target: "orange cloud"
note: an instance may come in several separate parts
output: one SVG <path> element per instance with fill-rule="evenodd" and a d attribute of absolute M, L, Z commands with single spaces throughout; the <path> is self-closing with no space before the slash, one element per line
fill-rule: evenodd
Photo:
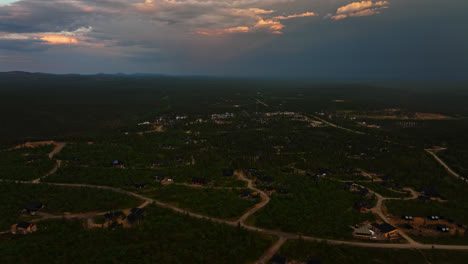
<path fill-rule="evenodd" d="M 40 36 L 39 39 L 53 45 L 70 44 L 78 44 L 78 40 L 76 38 L 62 35 L 42 35 L 44 36 Z"/>
<path fill-rule="evenodd" d="M 275 19 L 284 20 L 290 19 L 292 18 L 296 18 L 309 17 L 318 15 L 313 12 L 306 12 L 301 14 L 297 14 L 286 16 L 279 16 L 275 17 Z"/>
<path fill-rule="evenodd" d="M 331 19 L 338 20 L 344 19 L 348 17 L 369 16 L 376 14 L 379 14 L 382 9 L 388 8 L 389 2 L 387 1 L 380 1 L 376 2 L 368 1 L 363 1 L 359 2 L 354 2 L 347 5 L 341 7 L 337 9 L 336 15 L 330 15 Z"/>
<path fill-rule="evenodd" d="M 223 29 L 207 29 L 199 28 L 195 33 L 197 34 L 209 36 L 217 36 L 227 34 L 242 33 L 246 33 L 250 31 L 249 27 L 244 27 L 240 26 L 238 27 L 229 28 Z"/>
<path fill-rule="evenodd" d="M 285 27 L 281 22 L 270 19 L 265 20 L 260 18 L 260 19 L 254 27 L 257 28 L 261 28 L 266 29 L 269 31 L 270 31 L 275 34 L 282 34 L 281 30 Z"/>

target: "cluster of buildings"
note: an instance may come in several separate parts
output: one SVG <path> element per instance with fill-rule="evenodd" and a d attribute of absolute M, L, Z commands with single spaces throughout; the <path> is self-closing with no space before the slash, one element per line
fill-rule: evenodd
<path fill-rule="evenodd" d="M 366 223 L 354 229 L 353 233 L 353 237 L 358 239 L 377 240 L 386 240 L 390 239 L 393 240 L 398 239 L 398 229 L 392 225 L 388 223 L 380 223 L 375 222 L 370 224 Z"/>
<path fill-rule="evenodd" d="M 12 225 L 10 229 L 12 234 L 27 234 L 32 233 L 37 231 L 37 226 L 35 223 L 27 222 L 23 222 L 25 221 Z M 39 201 L 33 201 L 25 206 L 25 208 L 20 211 L 20 215 L 24 215 L 24 214 L 32 216 L 36 215 L 38 211 L 44 207 L 44 204 Z"/>

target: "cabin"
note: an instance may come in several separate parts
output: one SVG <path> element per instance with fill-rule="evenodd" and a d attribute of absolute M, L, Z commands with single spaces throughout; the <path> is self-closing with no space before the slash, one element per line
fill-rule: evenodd
<path fill-rule="evenodd" d="M 107 220 L 112 220 L 116 219 L 123 218 L 125 214 L 121 211 L 115 211 L 113 212 L 109 212 L 105 214 L 104 213 L 104 218 Z"/>
<path fill-rule="evenodd" d="M 361 212 L 365 212 L 370 209 L 371 209 L 371 206 L 369 202 L 364 200 L 362 201 L 356 202 L 354 205 L 354 209 Z"/>
<path fill-rule="evenodd" d="M 118 160 L 114 160 L 112 164 L 114 167 L 123 167 L 124 165 L 124 163 L 122 161 Z"/>
<path fill-rule="evenodd" d="M 209 182 L 208 181 L 206 178 L 200 177 L 192 177 L 192 184 L 199 185 L 205 185 Z"/>
<path fill-rule="evenodd" d="M 419 197 L 418 195 L 418 200 L 425 201 L 429 201 L 430 199 L 430 197 L 425 195 L 420 195 Z"/>
<path fill-rule="evenodd" d="M 131 213 L 127 216 L 127 220 L 128 224 L 132 225 L 136 225 L 140 224 L 143 220 L 143 217 L 145 213 L 145 210 L 142 208 L 133 208 L 132 210 L 131 208 Z"/>
<path fill-rule="evenodd" d="M 276 188 L 276 193 L 283 194 L 289 194 L 290 192 L 289 190 L 283 187 L 280 187 Z"/>
<path fill-rule="evenodd" d="M 37 227 L 35 224 L 27 222 L 21 222 L 17 224 L 16 224 L 11 227 L 11 232 L 14 234 L 27 234 L 32 233 L 37 231 Z"/>
<path fill-rule="evenodd" d="M 346 182 L 344 186 L 344 190 L 350 190 L 351 188 L 354 184 L 353 182 Z"/>
<path fill-rule="evenodd" d="M 229 177 L 234 175 L 234 170 L 230 169 L 223 169 L 222 172 L 222 176 Z"/>
<path fill-rule="evenodd" d="M 38 201 L 34 201 L 26 205 L 26 206 L 22 211 L 21 213 L 27 213 L 31 215 L 36 215 L 36 214 L 39 210 L 40 209 L 44 207 L 43 203 L 42 203 Z"/>
<path fill-rule="evenodd" d="M 241 198 L 246 198 L 250 197 L 251 194 L 251 190 L 247 189 L 245 189 L 241 191 L 239 195 Z"/>
<path fill-rule="evenodd" d="M 407 223 L 405 225 L 404 223 L 404 228 L 409 229 L 409 230 L 414 229 L 413 226 Z"/>
<path fill-rule="evenodd" d="M 286 264 L 287 262 L 287 258 L 284 256 L 280 256 L 282 255 L 275 254 L 270 261 L 271 264 Z"/>
<path fill-rule="evenodd" d="M 164 176 L 160 174 L 157 174 L 153 176 L 153 180 L 156 181 L 162 181 L 164 178 Z"/>
<path fill-rule="evenodd" d="M 135 183 L 134 186 L 138 189 L 142 189 L 146 187 L 147 185 L 147 183 L 143 182 L 141 183 Z"/>
<path fill-rule="evenodd" d="M 359 190 L 359 194 L 362 196 L 367 196 L 365 195 L 369 194 L 369 190 L 367 188 L 363 188 Z"/>
<path fill-rule="evenodd" d="M 387 223 L 380 224 L 376 223 L 372 223 L 371 225 L 375 231 L 379 232 L 389 238 L 398 232 L 398 229 L 395 227 Z"/>
<path fill-rule="evenodd" d="M 261 175 L 257 176 L 258 179 L 264 183 L 273 183 L 274 181 L 273 177 L 266 175 Z"/>
<path fill-rule="evenodd" d="M 308 257 L 306 263 L 307 264 L 322 264 L 322 261 L 319 259 L 311 257 Z"/>

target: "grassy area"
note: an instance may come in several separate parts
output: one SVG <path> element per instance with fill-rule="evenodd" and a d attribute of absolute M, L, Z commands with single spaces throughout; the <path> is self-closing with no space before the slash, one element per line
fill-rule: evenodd
<path fill-rule="evenodd" d="M 239 197 L 240 191 L 236 190 L 225 190 L 206 188 L 193 188 L 181 185 L 171 185 L 167 186 L 163 186 L 149 190 L 141 191 L 144 195 L 155 199 L 177 205 L 179 207 L 191 211 L 218 218 L 235 218 L 240 216 L 249 208 L 254 206 L 259 200 L 256 201 L 244 200 Z"/>
<path fill-rule="evenodd" d="M 360 223 L 365 220 L 370 220 L 375 219 L 375 215 L 368 213 L 361 213 L 353 208 L 354 203 L 364 199 L 355 193 L 349 192 L 343 190 L 343 184 L 330 181 L 320 181 L 316 183 L 311 179 L 303 175 L 286 175 L 283 180 L 288 181 L 281 184 L 292 192 L 286 195 L 280 194 L 276 194 L 272 195 L 270 203 L 256 214 L 250 219 L 255 225 L 266 228 L 277 229 L 284 231 L 324 237 L 350 239 L 352 230 L 350 226 Z M 277 181 L 282 181 L 278 176 Z"/>
<path fill-rule="evenodd" d="M 76 213 L 96 211 L 105 211 L 109 210 L 130 208 L 138 205 L 142 202 L 135 198 L 122 194 L 107 190 L 102 190 L 86 188 L 74 188 L 41 184 L 27 184 L 5 183 L 0 183 L 0 199 L 3 201 L 0 206 L 0 228 L 4 229 L 20 220 L 18 213 L 29 203 L 35 201 L 39 201 L 46 205 L 41 211 L 52 213 L 56 213 L 60 214 L 65 212 Z"/>
<path fill-rule="evenodd" d="M 354 264 L 405 264 L 409 263 L 418 264 L 425 264 L 429 263 L 438 264 L 450 264 L 465 263 L 468 256 L 468 252 L 458 251 L 424 250 L 419 251 L 413 250 L 361 248 L 359 247 L 329 245 L 325 243 L 320 243 L 308 242 L 300 240 L 292 240 L 285 243 L 279 252 L 279 254 L 288 258 L 288 261 L 294 260 L 299 261 L 305 261 L 309 258 L 317 259 L 321 260 L 323 264 L 340 264 L 345 263 Z"/>
<path fill-rule="evenodd" d="M 3 263 L 83 263 L 87 262 L 102 263 L 222 263 L 230 264 L 251 263 L 258 259 L 271 244 L 272 238 L 259 235 L 241 228 L 236 228 L 192 218 L 153 206 L 149 206 L 144 220 L 142 224 L 133 229 L 121 229 L 111 230 L 103 229 L 83 230 L 81 223 L 77 221 L 65 221 L 61 220 L 41 222 L 38 226 L 39 231 L 31 235 L 14 237 L 10 235 L 0 236 L 0 255 Z"/>

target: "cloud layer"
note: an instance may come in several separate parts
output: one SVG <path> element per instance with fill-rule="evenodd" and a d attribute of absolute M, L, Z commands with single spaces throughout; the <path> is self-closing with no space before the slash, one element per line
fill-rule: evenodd
<path fill-rule="evenodd" d="M 344 18 L 353 17 L 369 16 L 373 15 L 378 14 L 384 9 L 388 8 L 390 2 L 386 1 L 379 1 L 375 2 L 371 1 L 362 1 L 360 2 L 354 2 L 344 6 L 338 8 L 335 15 L 329 15 L 332 19 L 337 20 L 346 19 Z"/>

